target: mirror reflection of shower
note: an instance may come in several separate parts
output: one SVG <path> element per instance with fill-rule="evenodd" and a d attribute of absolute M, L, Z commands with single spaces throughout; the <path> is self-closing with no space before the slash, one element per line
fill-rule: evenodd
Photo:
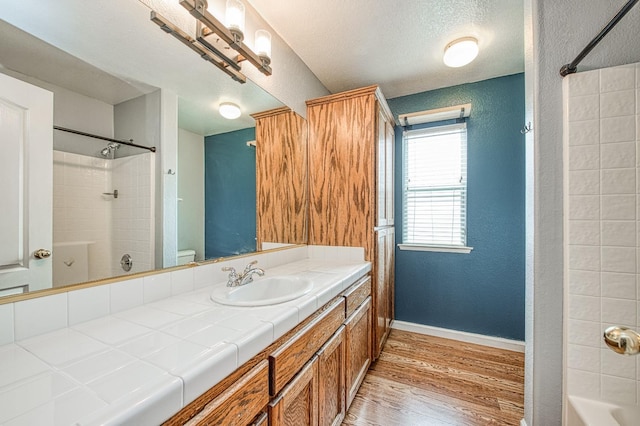
<path fill-rule="evenodd" d="M 54 126 L 53 157 L 53 247 L 56 255 L 52 263 L 53 287 L 109 278 L 156 268 L 155 250 L 155 211 L 156 163 L 154 142 L 159 129 L 156 115 L 147 111 L 160 111 L 160 91 L 155 91 L 114 105 L 79 94 L 57 97 L 63 101 L 56 106 L 64 117 L 69 117 L 65 124 L 73 127 Z M 135 260 L 130 271 L 124 272 L 119 261 L 125 252 Z M 72 111 L 88 111 L 86 115 L 72 115 Z"/>
<path fill-rule="evenodd" d="M 120 148 L 120 144 L 115 142 L 109 142 L 105 148 L 100 151 L 102 152 L 100 152 L 102 156 L 107 158 L 114 159 L 115 157 L 116 151 Z"/>

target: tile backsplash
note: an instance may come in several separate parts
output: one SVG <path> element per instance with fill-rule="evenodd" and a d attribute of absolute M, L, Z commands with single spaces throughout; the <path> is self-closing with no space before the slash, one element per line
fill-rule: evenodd
<path fill-rule="evenodd" d="M 640 357 L 623 357 L 606 348 L 602 340 L 602 333 L 609 325 L 621 325 L 640 330 L 640 283 L 638 265 L 640 253 L 640 196 L 640 157 L 637 152 L 640 141 L 640 109 L 640 64 L 624 66 L 575 74 L 565 79 L 565 167 L 566 185 L 565 222 L 566 280 L 565 284 L 566 384 L 567 393 L 622 404 L 640 404 Z"/>

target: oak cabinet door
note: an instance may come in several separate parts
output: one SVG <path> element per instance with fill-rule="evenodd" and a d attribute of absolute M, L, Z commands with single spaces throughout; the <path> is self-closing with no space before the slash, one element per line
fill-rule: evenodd
<path fill-rule="evenodd" d="M 347 410 L 353 401 L 370 365 L 371 361 L 371 297 L 368 297 L 365 301 L 346 321 L 345 345 L 346 353 L 345 372 L 346 386 Z"/>
<path fill-rule="evenodd" d="M 318 372 L 319 406 L 319 426 L 339 426 L 344 418 L 346 413 L 345 406 L 345 327 L 341 326 L 331 339 L 327 341 L 323 347 L 318 351 Z"/>
<path fill-rule="evenodd" d="M 317 377 L 318 367 L 318 357 L 314 356 L 301 370 L 273 401 L 269 405 L 270 426 L 318 426 L 318 381 Z"/>

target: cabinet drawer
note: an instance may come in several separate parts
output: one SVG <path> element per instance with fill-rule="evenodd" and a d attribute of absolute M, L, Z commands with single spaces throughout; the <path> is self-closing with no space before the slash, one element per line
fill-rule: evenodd
<path fill-rule="evenodd" d="M 362 303 L 371 293 L 371 277 L 367 276 L 359 282 L 351 286 L 343 295 L 346 300 L 346 317 L 349 317 Z"/>
<path fill-rule="evenodd" d="M 263 360 L 229 388 L 205 406 L 206 407 L 186 424 L 191 425 L 248 425 L 266 407 L 269 401 L 269 396 L 267 390 L 269 375 L 268 361 Z"/>
<path fill-rule="evenodd" d="M 270 392 L 272 396 L 278 394 L 282 389 L 311 358 L 342 324 L 345 318 L 345 303 L 344 298 L 339 298 L 315 319 L 302 329 L 287 342 L 269 356 L 269 361 L 271 370 L 270 381 Z"/>

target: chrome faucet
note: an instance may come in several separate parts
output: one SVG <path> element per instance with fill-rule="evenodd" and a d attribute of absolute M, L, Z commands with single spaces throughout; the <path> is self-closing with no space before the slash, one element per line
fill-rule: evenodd
<path fill-rule="evenodd" d="M 256 274 L 260 276 L 264 276 L 265 272 L 262 268 L 254 267 L 258 262 L 254 261 L 247 265 L 242 273 L 238 274 L 234 267 L 223 267 L 221 271 L 229 272 L 229 275 L 227 285 L 229 287 L 235 287 L 244 285 L 253 282 L 253 275 Z"/>

